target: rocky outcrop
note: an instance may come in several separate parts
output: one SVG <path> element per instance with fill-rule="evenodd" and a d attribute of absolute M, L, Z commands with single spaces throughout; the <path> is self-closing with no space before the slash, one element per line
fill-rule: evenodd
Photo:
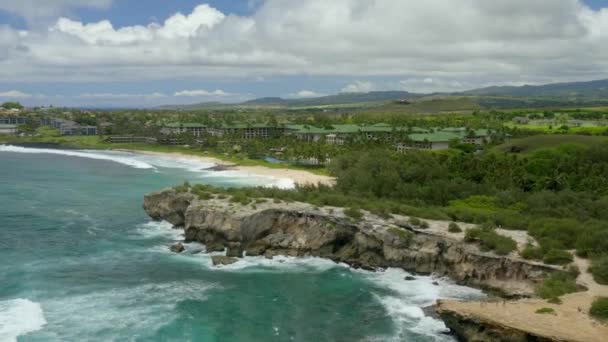
<path fill-rule="evenodd" d="M 497 290 L 507 296 L 518 297 L 533 295 L 535 285 L 544 279 L 548 273 L 559 271 L 557 268 L 524 260 L 514 256 L 504 257 L 480 251 L 475 245 L 467 244 L 460 239 L 415 228 L 409 225 L 404 217 L 384 219 L 368 214 L 358 221 L 345 216 L 340 208 L 318 208 L 302 203 L 275 203 L 270 200 L 263 203 L 244 205 L 215 197 L 207 200 L 197 200 L 193 194 L 171 189 L 146 195 L 143 208 L 154 219 L 167 221 L 184 228 L 186 241 L 197 241 L 206 245 L 208 252 L 227 250 L 226 256 L 235 257 L 264 255 L 269 258 L 276 255 L 321 257 L 368 269 L 395 267 L 418 273 L 448 276 L 460 284 Z"/>
<path fill-rule="evenodd" d="M 238 259 L 233 257 L 225 256 L 217 256 L 217 255 L 211 257 L 212 261 L 212 263 L 214 266 L 225 265 L 229 265 L 238 262 Z"/>
<path fill-rule="evenodd" d="M 191 202 L 195 199 L 194 195 L 187 192 L 179 192 L 173 189 L 170 189 L 160 192 L 149 194 L 144 197 L 144 208 L 154 208 L 154 211 L 146 211 L 154 220 L 164 220 L 176 226 L 183 226 L 185 222 L 185 213 Z"/>
<path fill-rule="evenodd" d="M 470 315 L 448 308 L 443 301 L 439 300 L 436 306 L 436 312 L 459 341 L 474 342 L 548 342 L 569 341 L 562 339 L 557 339 L 537 335 L 528 331 L 520 330 L 510 326 L 493 321 L 483 319 L 475 315 Z"/>
<path fill-rule="evenodd" d="M 183 244 L 181 243 L 177 243 L 175 244 L 174 244 L 169 247 L 170 251 L 174 252 L 175 253 L 181 253 L 185 251 L 185 248 Z"/>

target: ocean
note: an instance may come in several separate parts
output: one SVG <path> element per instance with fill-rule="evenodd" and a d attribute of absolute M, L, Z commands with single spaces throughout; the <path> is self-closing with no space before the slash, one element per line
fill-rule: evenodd
<path fill-rule="evenodd" d="M 187 181 L 225 186 L 265 186 L 294 187 L 291 180 L 242 174 L 232 171 L 201 171 L 212 165 L 196 160 L 108 151 L 61 150 L 0 146 L 0 341 L 454 341 L 441 321 L 428 315 L 423 309 L 441 298 L 477 298 L 483 295 L 480 291 L 428 276 L 417 276 L 415 281 L 405 281 L 406 271 L 395 269 L 373 272 L 352 269 L 347 266 L 316 258 L 245 258 L 232 266 L 213 267 L 201 244 L 187 244 L 185 253 L 178 255 L 170 252 L 167 247 L 184 236 L 167 223 L 151 221 L 142 209 L 143 194 Z"/>

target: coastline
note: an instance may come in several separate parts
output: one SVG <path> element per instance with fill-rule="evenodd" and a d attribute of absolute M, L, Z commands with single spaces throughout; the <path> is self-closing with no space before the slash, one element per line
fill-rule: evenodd
<path fill-rule="evenodd" d="M 273 177 L 279 179 L 290 179 L 294 184 L 301 185 L 324 185 L 331 186 L 335 185 L 335 178 L 330 176 L 307 170 L 284 166 L 285 167 L 257 165 L 252 162 L 247 164 L 254 164 L 254 165 L 241 165 L 238 160 L 233 161 L 228 158 L 225 160 L 220 157 L 212 156 L 206 156 L 185 151 L 176 150 L 172 151 L 154 151 L 146 148 L 147 146 L 136 146 L 133 144 L 109 144 L 103 143 L 95 139 L 91 139 L 91 141 L 80 139 L 82 137 L 64 137 L 53 139 L 24 139 L 20 138 L 3 140 L 0 136 L 0 144 L 12 145 L 26 147 L 35 147 L 69 149 L 82 149 L 105 150 L 119 151 L 150 155 L 163 156 L 173 158 L 195 160 L 213 164 L 245 175 Z"/>
<path fill-rule="evenodd" d="M 227 162 L 218 158 L 207 156 L 192 155 L 180 152 L 161 152 L 130 149 L 119 149 L 111 149 L 113 150 L 134 153 L 167 157 L 179 159 L 186 159 L 199 161 L 213 164 L 224 168 L 227 170 L 233 171 L 247 175 L 258 176 L 266 176 L 276 178 L 291 179 L 296 185 L 324 185 L 331 186 L 335 185 L 335 178 L 329 176 L 319 175 L 308 171 L 285 168 L 271 168 L 263 166 L 246 166 Z"/>

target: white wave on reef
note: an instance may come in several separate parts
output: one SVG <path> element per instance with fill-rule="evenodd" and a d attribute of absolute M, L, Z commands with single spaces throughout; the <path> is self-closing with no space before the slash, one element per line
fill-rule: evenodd
<path fill-rule="evenodd" d="M 330 260 L 316 257 L 300 257 L 276 256 L 270 259 L 260 255 L 255 257 L 247 257 L 240 259 L 234 264 L 216 267 L 217 270 L 228 271 L 233 271 L 272 272 L 323 272 L 333 268 L 341 267 L 348 268 L 349 266 L 345 264 L 338 264 Z M 211 261 L 209 257 L 209 265 L 211 265 Z"/>
<path fill-rule="evenodd" d="M 0 152 L 26 153 L 27 154 L 52 154 L 91 159 L 110 161 L 118 163 L 140 169 L 154 169 L 155 167 L 147 163 L 128 157 L 117 155 L 111 155 L 100 153 L 95 151 L 81 150 L 68 150 L 56 149 L 34 148 L 30 148 L 8 145 L 0 145 Z"/>
<path fill-rule="evenodd" d="M 439 341 L 453 341 L 450 337 L 444 335 L 447 329 L 444 323 L 437 319 L 427 316 L 422 308 L 434 305 L 438 299 L 469 299 L 480 298 L 484 296 L 482 291 L 475 289 L 457 285 L 447 279 L 428 276 L 414 276 L 414 280 L 407 281 L 404 277 L 413 276 L 401 269 L 389 268 L 382 272 L 375 272 L 359 271 L 369 280 L 382 288 L 388 289 L 390 294 L 375 294 L 377 299 L 383 306 L 396 327 L 395 335 L 388 340 L 402 341 L 406 335 L 413 333 L 432 337 Z M 380 340 L 386 340 L 385 336 Z"/>
<path fill-rule="evenodd" d="M 44 316 L 42 308 L 39 304 L 26 299 L 14 299 L 0 302 L 0 341 L 10 342 L 17 341 L 18 336 L 24 335 L 41 329 L 47 323 Z"/>
<path fill-rule="evenodd" d="M 213 289 L 221 289 L 221 285 L 197 280 L 178 280 L 164 283 L 147 283 L 130 287 L 98 290 L 79 294 L 70 294 L 64 297 L 54 297 L 45 301 L 45 311 L 52 326 L 40 332 L 40 340 L 83 341 L 118 341 L 117 336 L 131 336 L 136 332 L 140 333 L 148 331 L 153 334 L 155 329 L 163 326 L 179 317 L 180 312 L 176 309 L 180 302 L 187 301 L 206 301 L 208 297 L 208 292 Z M 61 340 L 54 334 L 61 331 Z M 146 340 L 145 336 L 139 336 L 138 340 Z M 62 327 L 71 327 L 66 330 Z"/>
<path fill-rule="evenodd" d="M 148 238 L 166 238 L 172 240 L 180 240 L 184 238 L 184 233 L 183 229 L 174 229 L 172 224 L 166 221 L 151 221 L 146 223 L 138 225 L 136 229 L 136 233 L 141 237 Z"/>

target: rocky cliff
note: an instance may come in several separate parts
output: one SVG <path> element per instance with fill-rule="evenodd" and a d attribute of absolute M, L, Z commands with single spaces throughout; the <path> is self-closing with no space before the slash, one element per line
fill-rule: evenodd
<path fill-rule="evenodd" d="M 233 203 L 227 198 L 216 196 L 206 200 L 201 200 L 191 193 L 169 189 L 146 195 L 144 201 L 144 209 L 154 219 L 167 221 L 185 230 L 186 241 L 197 241 L 206 245 L 208 252 L 227 250 L 227 256 L 235 257 L 263 255 L 269 257 L 276 255 L 321 257 L 367 269 L 395 267 L 422 274 L 435 274 L 449 277 L 461 284 L 500 291 L 504 295 L 514 297 L 533 296 L 534 286 L 549 274 L 560 270 L 553 267 L 520 259 L 514 255 L 503 257 L 480 251 L 477 246 L 464 243 L 461 237 L 417 228 L 407 223 L 407 218 L 398 216 L 385 219 L 366 213 L 363 218 L 355 220 L 346 216 L 341 208 L 318 208 L 302 203 L 276 203 L 271 200 L 261 200 L 245 205 Z"/>

